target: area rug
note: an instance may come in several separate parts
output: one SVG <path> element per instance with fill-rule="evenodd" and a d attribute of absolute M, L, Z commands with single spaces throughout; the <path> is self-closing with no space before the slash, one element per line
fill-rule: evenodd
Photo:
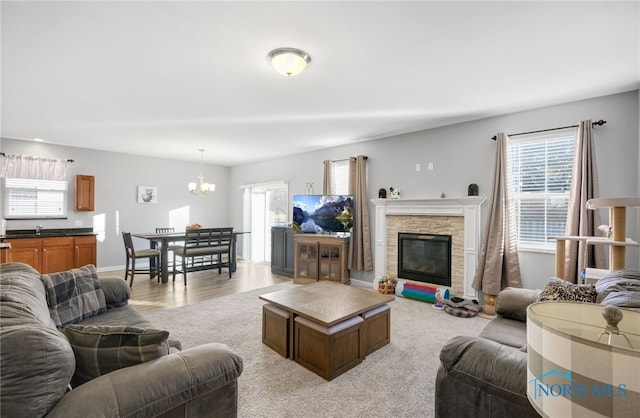
<path fill-rule="evenodd" d="M 359 365 L 329 382 L 291 360 L 282 357 L 261 342 L 261 307 L 264 302 L 258 299 L 259 295 L 297 285 L 282 283 L 274 286 L 153 313 L 146 316 L 154 325 L 169 330 L 173 338 L 180 340 L 184 349 L 210 342 L 221 342 L 233 349 L 243 358 L 244 370 L 239 380 L 239 407 L 238 414 L 239 418 L 268 417 L 350 417 L 432 417 L 434 413 L 434 389 L 440 349 L 451 337 L 458 335 L 477 335 L 488 321 L 480 317 L 460 318 L 432 308 L 433 304 L 397 297 L 391 304 L 391 343 L 370 355 Z"/>

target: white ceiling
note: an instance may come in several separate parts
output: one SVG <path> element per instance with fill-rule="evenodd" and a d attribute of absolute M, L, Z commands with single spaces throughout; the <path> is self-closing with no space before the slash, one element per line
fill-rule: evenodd
<path fill-rule="evenodd" d="M 189 1 L 34 2 L 1 1 L 2 137 L 28 140 L 39 137 L 50 143 L 174 159 L 199 161 L 199 148 L 205 148 L 205 162 L 228 166 L 358 142 L 539 107 L 632 90 L 640 88 L 639 1 L 504 2 L 354 1 L 241 2 Z M 273 71 L 265 57 L 275 47 L 297 47 L 310 53 L 313 63 L 298 77 L 286 78 Z"/>

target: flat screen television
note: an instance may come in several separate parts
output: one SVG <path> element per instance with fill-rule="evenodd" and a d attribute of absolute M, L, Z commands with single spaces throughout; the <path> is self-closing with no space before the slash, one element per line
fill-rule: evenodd
<path fill-rule="evenodd" d="M 349 232 L 353 225 L 353 196 L 349 195 L 293 195 L 293 219 L 294 229 L 298 230 L 304 233 L 340 233 Z"/>

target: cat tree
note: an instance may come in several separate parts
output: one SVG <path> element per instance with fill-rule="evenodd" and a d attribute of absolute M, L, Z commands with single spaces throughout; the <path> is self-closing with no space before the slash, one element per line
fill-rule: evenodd
<path fill-rule="evenodd" d="M 603 245 L 609 247 L 609 269 L 607 270 L 589 268 L 591 280 L 595 280 L 605 272 L 619 270 L 625 268 L 625 259 L 626 247 L 632 246 L 637 247 L 639 244 L 631 239 L 625 237 L 626 233 L 626 209 L 630 207 L 640 207 L 640 198 L 597 198 L 587 201 L 586 208 L 593 210 L 603 208 L 609 208 L 609 224 L 612 228 L 613 233 L 610 238 L 589 236 L 568 236 L 554 237 L 556 240 L 556 247 L 555 270 L 556 277 L 568 280 L 565 276 L 565 250 L 567 241 L 584 241 L 587 246 L 592 245 Z M 588 266 L 579 266 L 580 270 Z"/>

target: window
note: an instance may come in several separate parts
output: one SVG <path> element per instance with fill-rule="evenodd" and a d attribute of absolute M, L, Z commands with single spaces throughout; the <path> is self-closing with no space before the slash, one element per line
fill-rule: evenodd
<path fill-rule="evenodd" d="M 50 218 L 66 218 L 67 196 L 67 181 L 45 180 L 19 179 L 5 178 L 5 217 L 8 219 L 27 219 Z"/>
<path fill-rule="evenodd" d="M 344 160 L 334 161 L 332 163 L 332 171 L 333 177 L 331 181 L 331 187 L 330 194 L 337 195 L 349 195 L 350 186 L 349 181 L 349 159 Z"/>
<path fill-rule="evenodd" d="M 548 237 L 564 235 L 569 201 L 575 141 L 575 128 L 543 134 L 532 134 L 511 139 L 508 148 L 512 191 L 512 202 L 517 224 L 517 240 L 519 248 L 549 250 L 555 249 L 555 241 Z"/>

